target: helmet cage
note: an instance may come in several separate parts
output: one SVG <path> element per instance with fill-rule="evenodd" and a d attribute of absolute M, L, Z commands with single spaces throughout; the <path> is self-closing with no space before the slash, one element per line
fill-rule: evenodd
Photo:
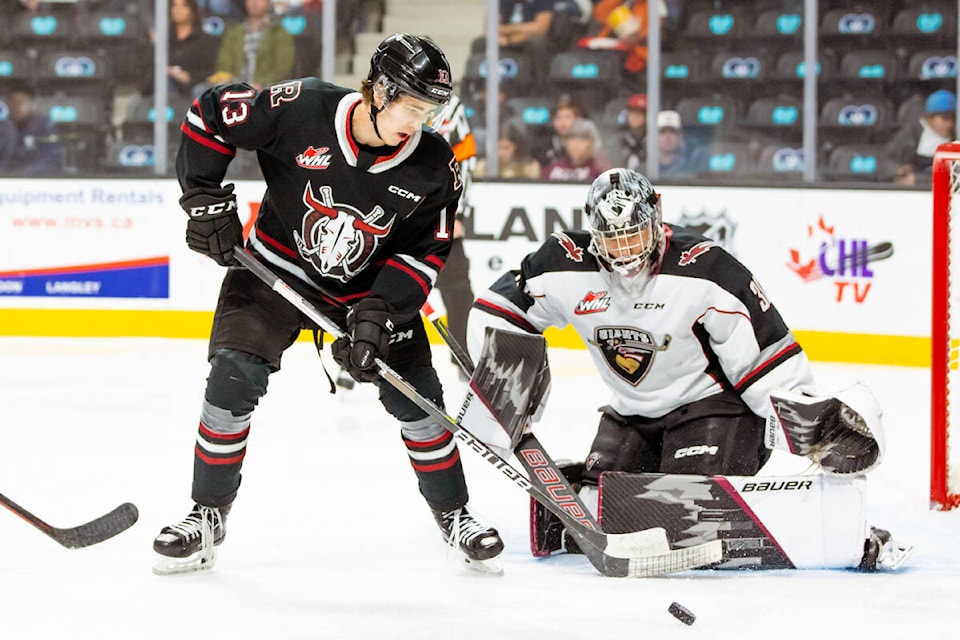
<path fill-rule="evenodd" d="M 615 169 L 607 178 L 606 184 L 596 180 L 585 208 L 587 215 L 589 232 L 591 236 L 590 250 L 617 272 L 627 276 L 633 276 L 642 268 L 659 247 L 661 239 L 661 207 L 659 198 L 652 188 L 646 189 L 641 187 L 650 185 L 644 178 L 633 172 L 634 176 L 642 178 L 642 183 L 623 179 Z M 604 192 L 607 185 L 611 187 Z"/>

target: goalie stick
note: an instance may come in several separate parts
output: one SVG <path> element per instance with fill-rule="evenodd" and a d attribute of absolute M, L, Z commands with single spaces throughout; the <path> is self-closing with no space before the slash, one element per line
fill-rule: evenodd
<path fill-rule="evenodd" d="M 568 519 L 561 517 L 565 525 L 591 563 L 597 566 L 596 550 L 599 545 L 584 531 L 593 531 L 612 539 L 612 535 L 603 533 L 598 522 L 584 504 L 563 473 L 534 434 L 529 432 L 524 434 L 516 444 L 513 451 L 526 471 L 530 482 L 537 486 L 541 492 L 549 496 L 550 500 L 546 502 L 531 492 L 531 496 L 546 508 L 559 517 L 556 506 L 573 517 L 582 527 L 570 527 Z M 710 544 L 690 545 L 686 548 L 671 550 L 667 541 L 659 537 L 660 527 L 645 530 L 652 536 L 657 535 L 656 543 L 651 542 L 644 555 L 635 557 L 630 568 L 632 577 L 650 576 L 696 568 L 719 561 L 723 546 Z M 471 387 L 476 366 L 466 349 L 455 339 L 429 302 L 423 305 L 421 310 L 450 349 L 461 370 L 471 378 Z M 483 396 L 480 389 L 473 387 L 474 392 Z"/>
<path fill-rule="evenodd" d="M 530 482 L 543 494 L 549 496 L 549 502 L 530 491 L 535 500 L 559 517 L 582 551 L 596 568 L 603 558 L 597 558 L 598 550 L 602 553 L 605 548 L 598 545 L 595 535 L 606 536 L 607 544 L 618 542 L 617 535 L 643 535 L 648 542 L 645 549 L 635 548 L 628 552 L 634 554 L 629 563 L 627 576 L 644 577 L 687 570 L 718 562 L 722 555 L 722 542 L 717 540 L 672 550 L 662 527 L 653 527 L 639 531 L 619 534 L 604 533 L 597 521 L 586 507 L 561 470 L 545 450 L 534 434 L 530 432 L 523 434 L 512 449 L 525 469 Z M 476 376 L 477 367 L 464 347 L 458 343 L 428 303 L 421 309 L 450 348 L 451 352 L 465 374 L 471 377 L 471 391 L 489 405 L 512 405 L 512 399 L 504 400 L 503 395 L 512 396 L 512 391 L 496 381 L 492 387 L 480 389 L 480 382 L 489 376 Z M 543 337 L 524 334 L 510 334 L 514 343 L 521 335 L 526 339 L 538 341 L 540 349 L 545 348 Z M 512 353 L 519 366 L 523 357 L 521 353 L 530 353 L 517 344 Z M 557 506 L 582 526 L 571 527 L 568 520 L 557 511 Z M 506 344 L 499 344 L 493 351 L 500 353 L 511 351 Z M 485 343 L 483 358 L 492 358 Z M 491 348 L 496 342 L 496 336 L 490 336 Z M 494 368 L 507 365 L 500 361 Z M 513 417 L 508 420 L 514 424 L 518 420 Z M 507 418 L 502 413 L 499 419 Z M 521 418 L 526 423 L 526 415 Z"/>
<path fill-rule="evenodd" d="M 610 577 L 643 577 L 685 570 L 719 561 L 722 555 L 722 547 L 719 541 L 670 552 L 664 529 L 655 529 L 633 533 L 609 535 L 587 528 L 563 509 L 544 492 L 432 402 L 418 393 L 416 389 L 378 358 L 374 361 L 382 378 L 451 432 L 455 437 L 482 457 L 515 484 L 534 497 L 562 520 L 566 526 L 577 533 L 578 541 L 584 541 L 584 553 L 599 572 Z M 236 246 L 234 252 L 236 260 L 333 337 L 338 338 L 345 336 L 342 329 L 325 316 L 311 303 L 301 296 L 280 277 L 260 262 L 244 248 Z"/>
<path fill-rule="evenodd" d="M 132 526 L 138 520 L 138 511 L 135 505 L 131 503 L 122 504 L 110 512 L 91 521 L 75 527 L 65 528 L 54 527 L 31 513 L 4 495 L 0 493 L 0 504 L 27 522 L 47 535 L 61 545 L 69 549 L 77 549 L 93 545 L 104 541 L 118 534 Z"/>

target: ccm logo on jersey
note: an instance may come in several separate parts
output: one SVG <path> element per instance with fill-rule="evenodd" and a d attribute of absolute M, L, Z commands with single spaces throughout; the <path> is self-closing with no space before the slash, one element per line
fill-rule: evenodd
<path fill-rule="evenodd" d="M 676 451 L 674 455 L 675 459 L 705 455 L 709 455 L 713 456 L 717 455 L 719 448 L 714 445 L 694 445 L 687 447 L 681 448 Z"/>
<path fill-rule="evenodd" d="M 419 195 L 413 193 L 401 187 L 392 184 L 388 186 L 388 192 L 392 193 L 415 202 L 420 202 L 423 197 Z"/>
<path fill-rule="evenodd" d="M 717 244 L 711 241 L 705 241 L 695 245 L 688 250 L 682 252 L 678 265 L 681 266 L 687 266 L 696 262 L 697 258 L 708 251 Z"/>
<path fill-rule="evenodd" d="M 607 295 L 607 291 L 593 292 L 588 291 L 584 298 L 577 303 L 574 310 L 574 314 L 581 315 L 605 312 L 609 307 L 612 299 Z"/>
<path fill-rule="evenodd" d="M 329 147 L 321 147 L 319 150 L 311 146 L 296 157 L 296 162 L 298 166 L 308 169 L 317 170 L 325 169 L 329 167 L 331 162 L 331 157 L 329 154 Z"/>

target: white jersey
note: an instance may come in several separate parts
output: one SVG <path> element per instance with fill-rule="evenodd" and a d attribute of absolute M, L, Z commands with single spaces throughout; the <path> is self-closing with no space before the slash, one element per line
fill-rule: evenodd
<path fill-rule="evenodd" d="M 720 246 L 679 226 L 664 225 L 666 241 L 660 268 L 639 294 L 630 292 L 588 249 L 590 238 L 586 232 L 554 233 L 538 250 L 525 257 L 519 270 L 507 273 L 477 298 L 470 316 L 470 352 L 479 354 L 485 326 L 540 333 L 551 326 L 562 328 L 570 323 L 583 339 L 599 373 L 612 393 L 609 406 L 622 415 L 656 418 L 682 406 L 728 390 L 736 391 L 755 414 L 765 418 L 770 410 L 769 392 L 776 388 L 813 392 L 815 383 L 805 354 L 751 273 Z"/>

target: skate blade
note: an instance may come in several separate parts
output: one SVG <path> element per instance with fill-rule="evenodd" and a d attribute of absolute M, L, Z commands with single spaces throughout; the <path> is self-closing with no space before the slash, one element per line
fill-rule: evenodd
<path fill-rule="evenodd" d="M 204 571 L 212 569 L 216 561 L 216 551 L 212 550 L 205 555 L 203 551 L 199 551 L 192 555 L 185 558 L 175 558 L 159 555 L 158 559 L 152 569 L 154 574 L 161 576 L 175 575 L 193 573 Z"/>
<path fill-rule="evenodd" d="M 473 560 L 464 555 L 462 559 L 465 566 L 472 571 L 486 575 L 503 575 L 504 572 L 502 563 L 499 556 L 485 560 Z"/>

